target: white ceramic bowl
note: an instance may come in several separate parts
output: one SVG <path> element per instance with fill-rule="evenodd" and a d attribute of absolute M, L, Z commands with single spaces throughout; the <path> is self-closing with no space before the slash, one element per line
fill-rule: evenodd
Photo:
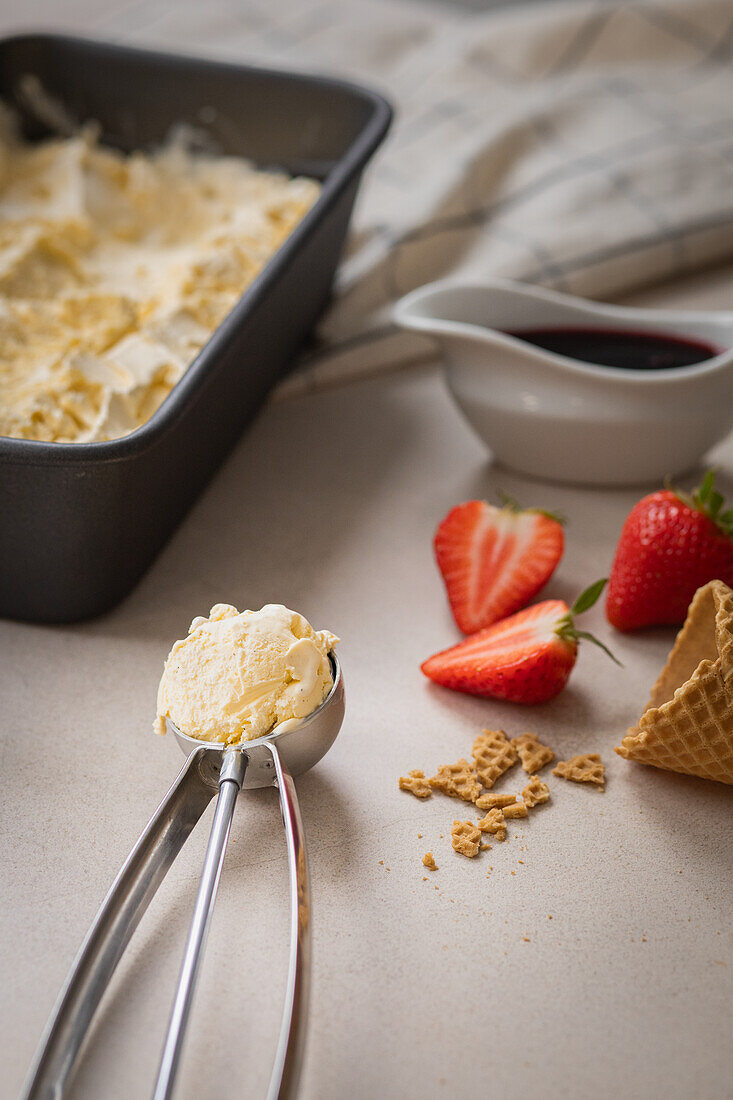
<path fill-rule="evenodd" d="M 443 349 L 448 387 L 467 420 L 501 463 L 533 476 L 569 483 L 619 485 L 655 482 L 690 469 L 733 427 L 733 313 L 649 310 L 606 305 L 507 280 L 469 282 L 446 280 L 427 285 L 403 297 L 393 309 L 397 326 L 433 336 Z M 694 365 L 660 370 L 636 370 L 594 365 L 544 350 L 506 332 L 555 327 L 585 327 L 666 334 L 700 340 L 723 349 L 719 355 Z"/>

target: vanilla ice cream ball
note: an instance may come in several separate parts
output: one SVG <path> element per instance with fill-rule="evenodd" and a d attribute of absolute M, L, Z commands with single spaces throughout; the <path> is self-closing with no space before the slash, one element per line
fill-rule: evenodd
<path fill-rule="evenodd" d="M 158 692 L 155 732 L 164 733 L 168 717 L 183 734 L 202 740 L 234 744 L 260 737 L 285 722 L 296 722 L 312 713 L 329 694 L 333 681 L 328 653 L 339 640 L 328 631 L 315 631 L 304 617 L 280 604 L 267 604 L 259 611 L 239 611 L 229 604 L 216 604 L 207 618 L 197 617 L 192 621 L 187 637 L 174 643 L 167 659 Z"/>

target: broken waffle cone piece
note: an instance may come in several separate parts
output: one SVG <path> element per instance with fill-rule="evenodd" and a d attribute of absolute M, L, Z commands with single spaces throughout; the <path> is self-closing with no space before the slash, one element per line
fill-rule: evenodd
<path fill-rule="evenodd" d="M 541 780 L 537 775 L 533 775 L 530 779 L 528 783 L 522 791 L 522 797 L 527 808 L 532 808 L 537 805 L 547 802 L 550 798 L 550 791 L 548 785 Z"/>
<path fill-rule="evenodd" d="M 478 853 L 481 840 L 481 833 L 478 827 L 470 821 L 464 821 L 454 820 L 451 832 L 452 846 L 455 851 L 469 858 L 475 857 Z"/>
<path fill-rule="evenodd" d="M 605 769 L 601 761 L 601 755 L 594 753 L 576 755 L 566 761 L 559 761 L 557 766 L 553 770 L 553 774 L 574 782 L 583 783 L 593 783 L 603 790 L 605 781 Z"/>
<path fill-rule="evenodd" d="M 432 792 L 431 787 L 422 770 L 414 769 L 409 772 L 408 776 L 400 777 L 398 781 L 399 785 L 399 789 L 407 791 L 411 793 L 416 797 L 422 799 L 429 797 Z"/>
<path fill-rule="evenodd" d="M 517 751 L 508 740 L 503 730 L 490 730 L 486 729 L 475 739 L 472 751 L 477 774 L 484 786 L 490 789 L 499 777 L 517 762 L 518 758 Z"/>
<path fill-rule="evenodd" d="M 733 591 L 721 581 L 715 579 L 699 589 L 694 596 L 685 622 L 677 638 L 662 672 L 652 689 L 650 699 L 636 726 L 628 730 L 616 752 L 622 757 L 668 770 L 733 784 Z"/>
<path fill-rule="evenodd" d="M 495 808 L 489 811 L 482 820 L 478 822 L 478 829 L 483 833 L 488 833 L 496 837 L 497 841 L 503 841 L 506 836 L 506 824 L 503 809 Z"/>
<path fill-rule="evenodd" d="M 523 769 L 529 774 L 538 772 L 555 758 L 555 753 L 549 747 L 542 744 L 534 733 L 527 732 L 511 740 L 511 744 L 518 753 Z"/>
<path fill-rule="evenodd" d="M 526 818 L 528 815 L 527 806 L 522 802 L 516 802 L 511 805 L 504 808 L 502 812 L 504 817 L 506 820 L 516 818 Z"/>
<path fill-rule="evenodd" d="M 487 811 L 494 808 L 503 808 L 516 803 L 517 799 L 514 794 L 506 793 L 502 794 L 489 792 L 481 795 L 475 802 L 477 809 Z"/>
<path fill-rule="evenodd" d="M 481 786 L 476 773 L 467 760 L 462 758 L 454 764 L 440 766 L 436 774 L 428 780 L 430 787 L 451 796 L 470 802 L 475 802 L 481 792 Z"/>

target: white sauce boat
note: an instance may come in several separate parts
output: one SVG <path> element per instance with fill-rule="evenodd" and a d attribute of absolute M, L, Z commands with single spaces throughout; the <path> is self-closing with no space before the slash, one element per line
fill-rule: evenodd
<path fill-rule="evenodd" d="M 449 388 L 464 416 L 500 462 L 526 474 L 560 482 L 617 485 L 657 482 L 690 469 L 733 427 L 733 312 L 668 311 L 611 306 L 508 280 L 464 281 L 449 279 L 424 286 L 400 299 L 393 311 L 397 326 L 434 337 L 443 351 Z M 655 370 L 606 367 L 553 353 L 507 332 L 551 328 L 590 328 L 662 335 L 698 340 L 721 349 L 720 353 L 694 365 Z"/>

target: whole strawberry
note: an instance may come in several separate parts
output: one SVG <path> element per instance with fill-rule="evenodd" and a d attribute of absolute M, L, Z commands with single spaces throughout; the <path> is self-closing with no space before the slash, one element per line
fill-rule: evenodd
<path fill-rule="evenodd" d="M 471 635 L 461 642 L 427 659 L 421 667 L 424 674 L 438 684 L 461 692 L 527 704 L 546 702 L 556 696 L 563 689 L 576 662 L 579 640 L 586 639 L 598 645 L 615 660 L 606 647 L 591 635 L 575 628 L 574 617 L 591 607 L 596 602 L 606 582 L 604 578 L 588 588 L 570 609 L 563 600 L 547 600 L 532 606 Z"/>
<path fill-rule="evenodd" d="M 723 496 L 713 488 L 715 476 L 711 470 L 691 496 L 672 489 L 660 490 L 640 500 L 634 507 L 624 523 L 611 570 L 606 603 L 606 614 L 610 623 L 620 630 L 629 631 L 647 626 L 682 623 L 695 591 L 710 580 L 718 579 L 733 587 L 733 509 L 723 511 Z"/>

